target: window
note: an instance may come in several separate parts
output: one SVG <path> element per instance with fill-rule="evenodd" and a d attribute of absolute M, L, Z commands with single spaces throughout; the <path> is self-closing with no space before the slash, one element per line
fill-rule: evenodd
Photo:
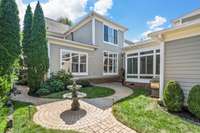
<path fill-rule="evenodd" d="M 145 56 L 140 58 L 140 73 L 143 74 L 153 74 L 153 55 L 151 56 Z"/>
<path fill-rule="evenodd" d="M 61 52 L 61 69 L 63 69 L 68 72 L 72 72 L 72 74 L 87 74 L 87 54 L 81 53 L 70 51 L 69 51 L 62 49 Z"/>
<path fill-rule="evenodd" d="M 107 42 L 114 44 L 117 44 L 118 42 L 118 31 L 115 29 L 109 27 L 105 25 L 104 26 L 104 41 Z"/>
<path fill-rule="evenodd" d="M 115 74 L 119 73 L 117 72 L 118 66 L 118 55 L 116 53 L 108 52 L 104 52 L 104 74 Z"/>
<path fill-rule="evenodd" d="M 140 52 L 127 54 L 127 78 L 144 79 L 152 79 L 154 77 L 158 76 L 160 73 L 160 50 L 158 49 L 154 50 L 144 51 Z"/>
<path fill-rule="evenodd" d="M 159 75 L 160 73 L 160 50 L 156 50 L 156 74 Z"/>

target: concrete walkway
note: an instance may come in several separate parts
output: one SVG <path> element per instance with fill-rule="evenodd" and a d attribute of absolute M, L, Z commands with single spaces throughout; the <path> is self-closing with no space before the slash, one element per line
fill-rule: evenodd
<path fill-rule="evenodd" d="M 98 84 L 98 86 L 110 87 L 111 88 L 115 90 L 115 94 L 112 96 L 107 97 L 103 98 L 89 99 L 80 100 L 81 110 L 77 111 L 72 111 L 70 110 L 71 104 L 71 100 L 56 101 L 51 99 L 37 98 L 31 97 L 26 94 L 23 96 L 23 92 L 21 96 L 13 97 L 16 100 L 18 100 L 26 102 L 31 102 L 37 105 L 37 112 L 35 113 L 33 118 L 34 122 L 42 126 L 47 128 L 64 130 L 69 129 L 81 132 L 90 133 L 135 133 L 135 131 L 127 127 L 116 120 L 112 114 L 112 108 L 113 98 L 115 102 L 116 101 L 129 95 L 132 94 L 132 90 L 126 87 L 122 87 L 120 83 L 107 83 L 105 84 Z M 19 85 L 19 88 L 23 89 L 23 87 Z M 22 98 L 23 99 L 18 99 L 18 98 Z"/>
<path fill-rule="evenodd" d="M 43 98 L 33 97 L 28 95 L 29 88 L 26 86 L 22 86 L 18 85 L 16 86 L 17 90 L 18 90 L 22 93 L 20 94 L 15 95 L 13 94 L 11 95 L 11 99 L 15 101 L 19 101 L 24 102 L 31 103 L 35 105 L 40 105 L 53 102 L 61 100 L 59 99 L 53 99 Z"/>
<path fill-rule="evenodd" d="M 106 87 L 111 88 L 116 91 L 115 92 L 114 95 L 106 97 L 100 98 L 88 99 L 84 99 L 82 100 L 97 107 L 103 109 L 107 109 L 113 106 L 112 105 L 112 104 L 117 101 L 132 94 L 133 91 L 127 87 L 121 85 L 121 83 L 115 82 L 111 83 L 97 84 L 95 85 L 97 86 Z"/>

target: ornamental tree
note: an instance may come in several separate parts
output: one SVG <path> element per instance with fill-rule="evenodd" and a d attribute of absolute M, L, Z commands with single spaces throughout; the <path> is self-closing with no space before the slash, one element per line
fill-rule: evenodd
<path fill-rule="evenodd" d="M 19 56 L 21 52 L 20 41 L 20 27 L 19 22 L 18 11 L 17 6 L 15 0 L 1 0 L 0 3 L 0 100 L 4 98 L 5 97 L 5 93 L 10 91 L 9 90 L 11 89 L 11 85 L 13 80 L 14 74 L 18 68 L 17 69 L 18 64 Z"/>
<path fill-rule="evenodd" d="M 31 40 L 30 46 L 27 48 L 29 49 L 28 52 L 28 82 L 30 89 L 30 93 L 35 93 L 39 88 L 41 84 L 44 80 L 45 74 L 47 74 L 49 66 L 48 53 L 47 43 L 46 34 L 46 29 L 44 16 L 43 11 L 41 7 L 39 1 L 34 12 L 33 23 L 32 27 Z"/>
<path fill-rule="evenodd" d="M 28 55 L 28 49 L 31 42 L 31 38 L 32 26 L 32 21 L 33 17 L 32 19 L 33 15 L 32 12 L 31 7 L 32 6 L 28 5 L 26 11 L 24 19 L 23 35 L 22 45 L 23 49 L 24 65 L 25 66 L 27 66 L 28 60 L 27 53 Z"/>

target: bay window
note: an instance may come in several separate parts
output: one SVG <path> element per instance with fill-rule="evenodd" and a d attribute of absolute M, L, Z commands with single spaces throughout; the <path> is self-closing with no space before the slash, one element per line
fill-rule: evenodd
<path fill-rule="evenodd" d="M 85 53 L 81 53 L 73 51 L 70 51 L 62 49 L 61 52 L 61 69 L 62 69 L 68 72 L 72 72 L 72 74 L 79 75 L 83 74 L 87 74 L 87 56 L 89 56 Z"/>
<path fill-rule="evenodd" d="M 117 74 L 118 72 L 117 73 L 118 65 L 118 54 L 116 53 L 108 52 L 104 52 L 104 60 L 103 58 L 104 64 L 104 74 Z"/>
<path fill-rule="evenodd" d="M 140 79 L 152 79 L 154 77 L 159 76 L 160 72 L 160 50 L 158 49 L 155 50 L 141 51 L 135 53 L 127 54 L 127 74 L 127 78 Z"/>

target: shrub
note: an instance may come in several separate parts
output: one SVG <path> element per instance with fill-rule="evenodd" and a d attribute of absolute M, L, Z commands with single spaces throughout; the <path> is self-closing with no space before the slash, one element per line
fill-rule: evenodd
<path fill-rule="evenodd" d="M 56 92 L 64 90 L 64 83 L 62 81 L 58 80 L 51 80 L 47 81 L 48 86 L 47 84 L 47 86 L 49 87 L 50 92 Z"/>
<path fill-rule="evenodd" d="M 45 87 L 40 89 L 35 93 L 39 96 L 42 96 L 47 95 L 51 92 L 46 88 L 46 85 Z"/>
<path fill-rule="evenodd" d="M 60 70 L 62 71 L 58 71 L 58 72 L 54 74 L 54 73 L 51 74 L 51 78 L 49 79 L 53 79 L 62 81 L 64 84 L 65 90 L 67 87 L 67 85 L 70 85 L 74 82 L 70 79 L 73 77 L 71 73 L 66 72 L 65 70 Z"/>
<path fill-rule="evenodd" d="M 194 86 L 193 86 L 189 93 L 188 99 L 187 103 L 188 101 L 188 107 L 189 111 L 197 117 L 200 118 L 200 85 L 196 85 Z"/>
<path fill-rule="evenodd" d="M 90 87 L 91 85 L 89 81 L 87 80 L 77 80 L 76 82 L 77 84 L 82 86 L 83 87 Z"/>
<path fill-rule="evenodd" d="M 169 111 L 171 111 L 176 112 L 181 111 L 182 107 L 183 107 L 184 99 L 184 95 L 182 90 L 179 85 L 176 81 L 169 81 L 165 87 L 164 92 L 163 98 L 165 106 L 166 106 Z"/>

